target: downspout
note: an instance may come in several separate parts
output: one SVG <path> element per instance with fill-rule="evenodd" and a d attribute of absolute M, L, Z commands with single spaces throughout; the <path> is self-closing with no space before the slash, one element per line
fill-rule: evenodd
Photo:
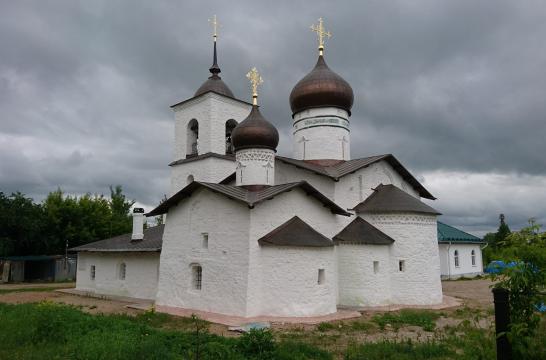
<path fill-rule="evenodd" d="M 450 254 L 451 240 L 448 244 L 447 252 L 447 256 L 448 272 L 448 279 L 451 279 L 451 273 L 450 258 Z"/>

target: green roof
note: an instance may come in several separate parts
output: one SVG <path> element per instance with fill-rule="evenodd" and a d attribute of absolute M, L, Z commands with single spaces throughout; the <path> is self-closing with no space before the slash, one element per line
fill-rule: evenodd
<path fill-rule="evenodd" d="M 438 221 L 437 226 L 438 242 L 443 242 L 466 243 L 484 243 L 484 241 L 480 238 L 470 234 L 451 226 Z"/>

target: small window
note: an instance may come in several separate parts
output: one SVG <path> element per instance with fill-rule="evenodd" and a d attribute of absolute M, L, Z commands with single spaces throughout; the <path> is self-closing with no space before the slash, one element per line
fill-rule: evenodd
<path fill-rule="evenodd" d="M 459 255 L 458 250 L 455 250 L 454 253 L 454 259 L 455 267 L 459 267 Z"/>
<path fill-rule="evenodd" d="M 404 272 L 405 270 L 405 260 L 400 260 L 399 263 L 399 272 Z"/>
<path fill-rule="evenodd" d="M 325 280 L 325 269 L 318 269 L 318 284 L 320 285 L 324 284 Z"/>
<path fill-rule="evenodd" d="M 125 263 L 121 263 L 119 267 L 119 279 L 121 280 L 125 280 L 126 276 L 126 265 Z"/>
<path fill-rule="evenodd" d="M 192 281 L 193 289 L 197 290 L 201 290 L 202 286 L 202 267 L 199 265 L 195 265 L 193 266 L 192 267 Z"/>
<path fill-rule="evenodd" d="M 476 266 L 476 257 L 475 250 L 472 250 L 471 253 L 471 260 L 472 266 Z"/>
<path fill-rule="evenodd" d="M 202 233 L 202 247 L 205 249 L 209 248 L 208 247 L 209 237 L 208 233 Z"/>
<path fill-rule="evenodd" d="M 91 265 L 90 268 L 90 276 L 91 280 L 95 280 L 96 273 L 96 269 L 95 265 Z"/>
<path fill-rule="evenodd" d="M 379 271 L 379 261 L 373 261 L 373 269 L 375 274 L 377 274 Z"/>

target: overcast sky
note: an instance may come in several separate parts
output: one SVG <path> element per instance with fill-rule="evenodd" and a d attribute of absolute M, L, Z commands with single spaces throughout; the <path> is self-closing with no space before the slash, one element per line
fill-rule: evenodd
<path fill-rule="evenodd" d="M 330 67 L 351 83 L 356 97 L 351 120 L 352 157 L 392 153 L 439 199 L 432 204 L 443 213 L 443 221 L 480 235 L 497 227 L 499 213 L 503 212 L 513 229 L 522 227 L 531 216 L 546 224 L 546 3 L 542 1 L 438 1 L 230 1 L 48 1 L 0 0 L 0 192 L 20 191 L 39 201 L 58 186 L 69 193 L 107 193 L 110 184 L 121 184 L 129 197 L 151 209 L 169 189 L 169 162 L 173 160 L 173 114 L 168 106 L 190 97 L 207 77 L 211 59 L 211 29 L 206 19 L 217 13 L 220 22 L 219 61 L 223 78 L 239 99 L 250 100 L 246 73 L 251 66 L 258 67 L 265 81 L 261 94 L 262 112 L 281 132 L 280 154 L 291 156 L 291 115 L 288 98 L 291 89 L 316 63 L 316 37 L 308 28 L 321 15 L 333 36 L 326 44 L 326 59 Z"/>

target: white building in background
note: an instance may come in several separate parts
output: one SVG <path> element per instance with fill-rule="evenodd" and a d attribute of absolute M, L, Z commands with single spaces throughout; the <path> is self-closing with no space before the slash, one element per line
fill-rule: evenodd
<path fill-rule="evenodd" d="M 483 267 L 482 254 L 481 250 L 485 243 L 482 239 L 438 221 L 438 235 L 441 271 L 442 278 L 450 279 L 454 279 L 462 277 L 473 277 L 483 274 Z"/>
<path fill-rule="evenodd" d="M 132 233 L 74 248 L 79 254 L 77 289 L 92 293 L 153 299 L 159 312 L 191 309 L 244 317 L 265 316 L 314 316 L 334 313 L 339 306 L 432 305 L 442 303 L 441 268 L 444 260 L 439 253 L 437 211 L 423 202 L 421 198 L 435 200 L 434 196 L 391 154 L 352 158 L 350 148 L 350 118 L 354 95 L 350 85 L 326 65 L 321 42 L 317 64 L 313 70 L 296 84 L 290 95 L 290 104 L 293 114 L 293 156 L 285 157 L 276 155 L 279 136 L 275 127 L 263 117 L 257 104 L 257 86 L 262 80 L 254 70 L 247 74 L 253 85 L 253 103 L 238 100 L 220 77 L 216 57 L 216 37 L 211 75 L 191 98 L 175 105 L 175 148 L 171 171 L 170 197 L 146 216 L 166 215 L 166 224 L 142 231 L 141 212 L 135 208 L 135 227 Z M 461 265 L 467 251 L 462 244 L 457 249 Z M 476 267 L 481 271 L 481 254 Z"/>

